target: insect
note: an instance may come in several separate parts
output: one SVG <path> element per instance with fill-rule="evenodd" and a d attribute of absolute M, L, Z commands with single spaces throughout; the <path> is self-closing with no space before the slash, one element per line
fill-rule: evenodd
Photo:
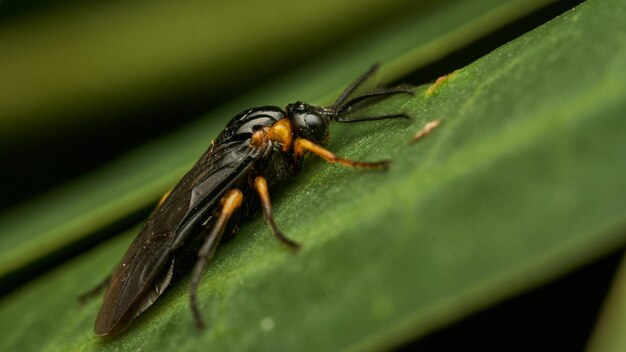
<path fill-rule="evenodd" d="M 297 250 L 299 245 L 282 234 L 273 218 L 269 190 L 288 174 L 296 176 L 301 172 L 304 154 L 311 153 L 331 162 L 362 169 L 386 169 L 389 161 L 361 162 L 341 158 L 324 148 L 329 138 L 329 126 L 331 122 L 347 123 L 409 117 L 403 113 L 374 116 L 354 115 L 360 108 L 386 97 L 398 94 L 414 94 L 408 85 L 389 88 L 381 87 L 357 94 L 357 90 L 377 71 L 378 65 L 374 65 L 345 89 L 330 108 L 298 102 L 287 105 L 285 110 L 274 106 L 255 107 L 244 111 L 234 117 L 189 172 L 185 175 L 147 219 L 118 266 L 107 281 L 107 288 L 102 305 L 96 319 L 94 333 L 103 336 L 114 336 L 128 329 L 130 322 L 153 304 L 175 278 L 193 267 L 190 291 L 190 305 L 196 324 L 202 328 L 203 321 L 197 305 L 197 291 L 202 272 L 214 253 L 224 234 L 234 233 L 241 218 L 251 215 L 260 204 L 266 221 L 277 239 L 292 250 Z"/>

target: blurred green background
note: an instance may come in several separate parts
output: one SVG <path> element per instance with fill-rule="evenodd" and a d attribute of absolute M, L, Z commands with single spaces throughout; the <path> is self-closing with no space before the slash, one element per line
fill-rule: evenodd
<path fill-rule="evenodd" d="M 371 2 L 366 6 L 357 1 L 301 3 L 294 7 L 291 1 L 269 1 L 260 8 L 256 2 L 202 1 L 186 1 L 175 3 L 164 1 L 116 1 L 85 4 L 80 1 L 34 3 L 32 8 L 23 3 L 5 2 L 0 31 L 1 54 L 0 61 L 0 138 L 4 158 L 16 158 L 14 151 L 19 149 L 23 155 L 6 176 L 11 184 L 22 181 L 29 185 L 3 198 L 3 205 L 31 196 L 50 184 L 63 182 L 69 177 L 92 168 L 129 148 L 183 124 L 236 95 L 289 70 L 331 55 L 363 32 L 370 33 L 402 16 L 404 10 L 414 5 L 409 1 Z M 44 178 L 39 175 L 45 169 L 56 169 Z M 91 153 L 76 153 L 77 148 Z"/>
<path fill-rule="evenodd" d="M 526 84 L 546 93 L 546 101 L 566 109 L 563 97 L 591 97 L 596 92 L 614 92 L 622 86 L 602 77 L 605 72 L 622 72 L 617 62 L 624 51 L 619 34 L 623 27 L 606 18 L 607 27 L 578 27 L 577 10 L 585 20 L 626 12 L 619 1 L 562 1 L 537 0 L 415 1 L 247 1 L 94 1 L 1 1 L 0 6 L 0 156 L 4 189 L 0 202 L 0 316 L 7 337 L 0 347 L 40 350 L 133 349 L 151 340 L 154 346 L 194 346 L 186 304 L 186 285 L 179 285 L 132 334 L 109 344 L 89 335 L 97 301 L 82 311 L 65 310 L 67 324 L 56 335 L 53 321 L 43 318 L 51 307 L 71 306 L 75 296 L 106 274 L 155 202 L 187 170 L 229 119 L 245 107 L 286 104 L 297 99 L 327 105 L 342 87 L 376 61 L 384 63 L 378 78 L 382 83 L 407 82 L 421 88 L 410 103 L 390 102 L 387 109 L 408 109 L 416 118 L 404 132 L 384 124 L 368 137 L 379 145 L 368 146 L 358 133 L 372 128 L 336 128 L 334 148 L 356 158 L 389 157 L 406 165 L 404 172 L 389 177 L 357 175 L 357 190 L 388 182 L 399 184 L 414 174 L 416 192 L 405 208 L 436 214 L 439 204 L 453 217 L 456 203 L 443 194 L 432 196 L 423 187 L 445 184 L 452 190 L 464 190 L 442 180 L 472 160 L 440 157 L 465 146 L 466 134 L 443 131 L 444 147 L 410 150 L 402 140 L 435 114 L 471 116 L 474 96 L 485 89 L 472 80 L 492 80 L 488 66 L 496 82 L 500 70 L 521 61 L 512 81 L 502 80 L 510 101 L 490 93 L 488 106 L 497 107 L 491 121 L 469 123 L 467 135 L 479 139 L 492 136 L 477 129 L 499 123 L 496 116 L 522 116 L 526 107 L 539 123 L 525 125 L 530 130 L 544 125 L 565 128 L 570 125 L 548 125 L 551 115 L 540 109 L 543 103 L 517 88 Z M 419 297 L 413 306 L 407 303 L 407 317 L 389 313 L 386 300 L 376 300 L 375 311 L 386 318 L 362 330 L 345 328 L 346 341 L 324 330 L 319 321 L 351 325 L 323 309 L 344 306 L 359 284 L 336 291 L 348 299 L 337 303 L 312 294 L 311 303 L 320 298 L 320 320 L 313 318 L 301 338 L 318 335 L 320 347 L 374 350 L 395 348 L 441 350 L 461 348 L 499 349 L 503 347 L 525 349 L 538 344 L 544 349 L 581 350 L 588 344 L 603 304 L 620 313 L 619 284 L 624 273 L 616 275 L 615 291 L 607 292 L 623 255 L 623 202 L 614 206 L 615 223 L 589 222 L 588 246 L 560 241 L 550 259 L 522 258 L 519 265 L 529 270 L 518 274 L 511 258 L 510 281 L 471 290 L 503 274 L 495 269 L 464 285 L 462 279 L 441 279 L 444 294 L 439 301 Z M 312 248 L 326 248 L 328 259 L 319 253 L 284 260 L 284 253 L 255 239 L 249 247 L 240 236 L 227 247 L 215 272 L 217 293 L 205 293 L 217 301 L 226 298 L 243 301 L 249 296 L 229 295 L 229 281 L 273 279 L 291 285 L 281 274 L 257 274 L 251 269 L 236 275 L 228 263 L 239 263 L 238 252 L 254 254 L 263 269 L 292 264 L 322 286 L 336 281 L 316 276 L 317 262 L 336 260 L 349 241 L 334 247 L 308 238 L 320 218 L 334 223 L 340 236 L 355 226 L 354 217 L 286 217 L 307 203 L 325 207 L 327 202 L 356 207 L 356 203 L 341 196 L 342 181 L 316 195 L 313 186 L 338 177 L 314 162 L 311 171 L 276 192 L 284 225 L 304 236 Z M 215 329 L 197 340 L 236 350 L 238 337 L 244 346 L 276 347 L 260 334 L 241 329 L 243 338 L 222 331 L 218 320 Z M 601 319 L 591 347 L 597 350 L 621 350 L 620 328 L 624 313 Z M 572 113 L 588 122 L 615 115 L 611 105 L 621 94 L 605 94 Z M 442 104 L 429 102 L 421 92 L 438 77 L 466 67 L 449 93 L 441 93 Z M 569 65 L 554 64 L 556 75 L 524 77 L 524 70 L 550 62 L 549 42 L 554 45 L 554 54 Z M 524 157 L 509 160 L 511 165 L 541 167 L 544 160 L 504 142 L 503 155 L 518 153 Z M 440 251 L 432 257 L 445 262 L 466 239 L 453 237 L 449 245 L 427 242 L 418 245 Z M 530 224 L 526 228 L 540 237 L 501 239 L 503 248 L 528 245 L 553 229 Z M 491 179 L 473 166 L 469 195 L 484 194 L 488 204 L 490 192 L 476 188 Z M 587 54 L 573 51 L 571 44 L 611 37 L 612 51 L 597 43 Z M 385 214 L 395 209 L 391 198 L 363 209 Z M 477 267 L 492 254 L 486 245 L 468 257 Z M 560 87 L 576 86 L 579 80 L 589 84 L 573 94 L 559 96 Z M 535 29 L 570 10 L 568 17 L 554 23 L 554 31 Z M 277 346 L 297 346 L 299 336 L 281 337 Z M 455 224 L 460 228 L 474 226 L 470 211 Z M 256 218 L 246 233 L 264 230 L 263 223 Z M 580 67 L 580 78 L 566 77 L 568 67 Z M 495 126 L 493 135 L 506 135 L 507 124 Z M 411 153 L 424 153 L 412 169 Z M 405 225 L 416 235 L 429 229 Z M 264 287 L 252 283 L 263 303 Z M 518 59 L 516 48 L 535 59 Z M 568 154 L 560 159 L 563 169 L 573 157 Z M 424 176 L 423 165 L 431 165 L 434 174 Z M 499 238 L 484 237 L 485 243 L 498 244 Z M 397 240 L 399 249 L 416 243 Z M 469 205 L 476 199 L 468 197 L 458 203 Z M 273 250 L 265 258 L 257 248 Z M 477 221 L 474 231 L 490 223 Z M 590 136 L 604 135 L 599 126 Z M 417 280 L 438 280 L 427 274 Z M 425 202 L 440 199 L 431 209 Z M 521 199 L 511 195 L 510 206 Z M 461 259 L 449 266 L 463 266 Z M 43 296 L 57 285 L 58 291 Z M 538 225 L 546 220 L 535 216 Z"/>

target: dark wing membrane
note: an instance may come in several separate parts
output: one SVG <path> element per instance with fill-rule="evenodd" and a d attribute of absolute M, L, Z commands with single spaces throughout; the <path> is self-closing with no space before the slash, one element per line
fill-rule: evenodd
<path fill-rule="evenodd" d="M 239 141 L 216 145 L 203 155 L 193 168 L 181 180 L 166 199 L 149 217 L 125 255 L 122 262 L 113 273 L 101 308 L 98 314 L 94 330 L 97 335 L 109 335 L 124 330 L 133 318 L 150 305 L 163 291 L 168 284 L 171 276 L 167 274 L 173 267 L 173 255 L 185 242 L 191 234 L 193 222 L 204 221 L 209 216 L 224 193 L 237 183 L 263 154 L 263 150 L 250 147 L 248 141 Z"/>
<path fill-rule="evenodd" d="M 237 140 L 248 139 L 256 129 L 262 126 L 270 126 L 285 117 L 285 113 L 281 108 L 274 106 L 263 106 L 246 110 L 233 117 L 217 138 L 216 142 L 218 145 L 228 140 Z"/>

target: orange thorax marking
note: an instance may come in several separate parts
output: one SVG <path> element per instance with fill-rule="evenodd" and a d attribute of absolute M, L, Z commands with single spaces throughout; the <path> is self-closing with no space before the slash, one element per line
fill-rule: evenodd
<path fill-rule="evenodd" d="M 290 150 L 292 143 L 293 130 L 291 122 L 289 118 L 283 118 L 270 127 L 261 129 L 253 134 L 251 140 L 251 145 L 257 147 L 263 146 L 269 141 L 275 141 L 282 144 L 282 149 L 285 153 Z"/>

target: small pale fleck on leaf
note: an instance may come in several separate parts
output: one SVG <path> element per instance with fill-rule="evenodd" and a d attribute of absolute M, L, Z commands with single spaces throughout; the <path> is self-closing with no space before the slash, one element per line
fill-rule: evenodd
<path fill-rule="evenodd" d="M 274 329 L 275 325 L 275 322 L 273 318 L 271 317 L 264 317 L 260 322 L 260 327 L 262 331 L 268 332 Z"/>

